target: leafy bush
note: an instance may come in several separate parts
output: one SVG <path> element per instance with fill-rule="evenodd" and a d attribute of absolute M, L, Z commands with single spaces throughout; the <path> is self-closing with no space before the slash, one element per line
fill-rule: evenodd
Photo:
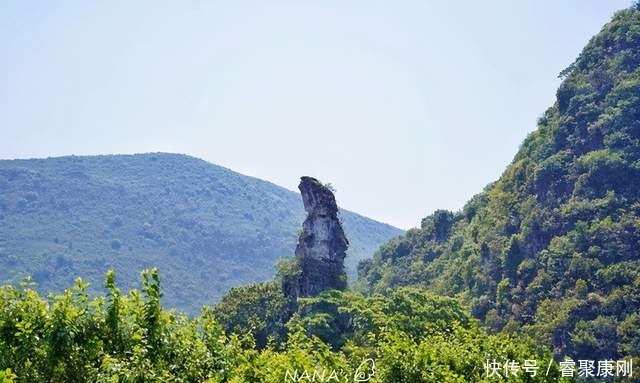
<path fill-rule="evenodd" d="M 503 335 L 488 335 L 464 311 L 454 299 L 437 297 L 417 289 L 401 289 L 390 296 L 366 297 L 357 293 L 328 291 L 299 305 L 300 309 L 283 326 L 278 304 L 281 296 L 276 286 L 269 284 L 250 286 L 232 291 L 215 309 L 205 308 L 200 315 L 192 319 L 175 311 L 167 311 L 161 308 L 162 293 L 157 269 L 142 272 L 142 290 L 122 294 L 115 282 L 115 275 L 111 270 L 106 277 L 107 295 L 90 299 L 86 292 L 87 284 L 80 279 L 62 294 L 42 298 L 27 281 L 19 286 L 6 285 L 0 288 L 0 382 L 199 382 L 283 382 L 288 374 L 311 374 L 315 371 L 333 371 L 343 379 L 356 372 L 372 374 L 372 369 L 360 371 L 362 361 L 375 360 L 376 373 L 371 382 L 488 382 L 482 367 L 488 358 L 521 360 L 549 357 L 549 353 L 534 346 L 530 340 Z M 516 382 L 544 382 L 542 375 L 533 379 L 523 375 L 509 380 Z M 283 335 L 266 342 L 270 329 Z M 346 319 L 342 328 L 331 328 L 340 318 Z M 555 364 L 550 376 L 558 376 Z M 255 333 L 264 344 L 258 347 Z M 328 335 L 334 337 L 328 341 L 322 339 Z M 226 333 L 224 327 L 235 327 Z"/>

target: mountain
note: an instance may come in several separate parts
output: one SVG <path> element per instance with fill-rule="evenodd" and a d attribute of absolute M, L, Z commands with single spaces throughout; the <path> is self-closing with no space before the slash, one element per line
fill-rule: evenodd
<path fill-rule="evenodd" d="M 540 344 L 553 345 L 556 355 L 575 355 L 598 359 L 640 354 L 640 186 L 640 5 L 619 12 L 589 42 L 574 63 L 561 73 L 562 80 L 555 103 L 539 119 L 537 129 L 528 136 L 501 177 L 472 199 L 459 212 L 437 211 L 423 220 L 420 228 L 409 230 L 404 237 L 385 243 L 373 258 L 360 263 L 358 287 L 371 292 L 383 292 L 403 286 L 420 286 L 439 294 L 461 297 L 471 308 L 474 315 L 495 331 L 524 332 L 537 338 Z"/>
<path fill-rule="evenodd" d="M 155 153 L 135 155 L 77 156 L 42 159 L 0 160 L 0 282 L 16 282 L 31 274 L 40 291 L 59 291 L 69 286 L 75 277 L 81 276 L 93 284 L 93 292 L 100 290 L 106 269 L 114 268 L 124 289 L 137 286 L 140 270 L 157 266 L 162 273 L 166 305 L 194 312 L 203 304 L 213 304 L 229 287 L 269 279 L 279 258 L 293 255 L 298 229 L 305 215 L 299 194 L 262 180 L 246 176 L 192 157 L 174 154 Z M 351 245 L 346 260 L 348 269 L 353 276 L 357 262 L 375 252 L 379 245 L 403 231 L 342 209 L 341 215 Z"/>

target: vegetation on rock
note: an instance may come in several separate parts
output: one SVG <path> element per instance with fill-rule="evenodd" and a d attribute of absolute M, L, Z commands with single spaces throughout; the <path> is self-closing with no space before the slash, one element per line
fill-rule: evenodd
<path fill-rule="evenodd" d="M 274 266 L 280 257 L 292 255 L 296 240 L 296 231 L 305 214 L 298 194 L 265 181 L 245 176 L 195 158 L 182 155 L 156 153 L 139 155 L 79 156 L 26 160 L 0 161 L 0 283 L 17 282 L 28 275 L 32 276 L 40 292 L 62 292 L 78 275 L 93 283 L 89 291 L 96 294 L 106 269 L 116 269 L 124 287 L 130 289 L 136 286 L 138 271 L 157 266 L 164 274 L 167 305 L 195 314 L 203 304 L 213 304 L 231 287 L 270 279 L 275 273 Z M 403 231 L 344 210 L 340 213 L 352 244 L 346 259 L 347 270 L 355 278 L 357 261 L 373 254 L 382 243 Z"/>
<path fill-rule="evenodd" d="M 283 280 L 305 273 L 297 258 L 282 260 L 276 280 L 232 289 L 214 308 L 206 307 L 193 319 L 175 310 L 163 310 L 158 270 L 143 271 L 141 291 L 120 292 L 113 271 L 106 273 L 105 295 L 89 296 L 88 284 L 79 279 L 63 293 L 42 297 L 29 281 L 0 287 L 0 382 L 242 382 L 329 381 L 326 374 L 339 371 L 339 381 L 404 382 L 554 382 L 593 381 L 561 375 L 561 358 L 606 361 L 628 357 L 637 368 L 632 377 L 602 378 L 608 381 L 638 382 L 637 366 L 640 353 L 640 65 L 640 4 L 617 13 L 566 71 L 554 105 L 547 110 L 501 178 L 470 200 L 460 212 L 436 211 L 417 228 L 384 244 L 372 259 L 359 263 L 359 279 L 352 290 L 325 290 L 297 299 L 294 306 L 283 291 Z M 144 223 L 128 209 L 113 217 L 114 209 L 100 210 L 104 243 L 112 255 L 129 248 L 131 240 L 118 229 L 132 224 L 153 250 L 168 242 L 169 226 L 183 227 L 181 240 L 204 229 L 196 215 L 226 216 L 213 203 L 211 212 L 202 208 L 202 195 L 254 201 L 246 182 L 230 189 L 228 182 L 218 184 L 214 175 L 204 184 L 179 179 L 159 190 L 143 175 L 123 171 L 111 189 L 93 183 L 110 181 L 114 164 L 100 177 L 90 176 L 72 159 L 63 179 L 43 175 L 50 162 L 23 163 L 45 168 L 17 170 L 2 162 L 0 166 L 2 229 L 15 228 L 17 218 L 10 216 L 20 211 L 25 232 L 47 238 L 35 229 L 39 214 L 74 217 L 63 222 L 69 233 L 81 233 L 80 227 L 93 224 L 82 215 L 100 198 L 115 204 L 116 196 L 142 206 L 165 197 L 177 205 L 171 215 L 162 215 L 162 204 L 146 210 Z M 497 363 L 538 361 L 539 373 L 488 376 L 486 365 L 494 359 Z M 74 176 L 82 193 L 44 197 L 56 182 L 66 182 Z M 286 221 L 286 210 L 280 219 L 254 215 L 259 209 L 244 212 L 270 229 Z M 51 242 L 75 254 L 80 239 L 55 237 Z M 190 267 L 188 276 L 173 274 L 168 285 L 199 283 Z M 132 194 L 121 186 L 122 177 L 146 190 L 146 194 Z M 0 257 L 10 268 L 37 258 L 38 250 L 32 258 Z M 198 254 L 192 260 L 210 282 L 215 280 Z M 64 257 L 54 259 L 60 270 L 81 261 Z M 234 260 L 252 260 L 252 270 L 261 267 L 252 253 Z M 283 202 L 287 194 L 259 194 Z M 31 185 L 26 194 L 14 187 L 19 183 Z M 94 198 L 84 203 L 78 196 L 90 193 Z M 161 167 L 173 163 L 160 155 Z M 146 262 L 165 259 L 140 257 Z M 41 244 L 34 240 L 30 251 Z"/>
<path fill-rule="evenodd" d="M 640 200 L 640 7 L 636 6 L 618 12 L 587 45 L 574 63 L 561 74 L 564 80 L 558 90 L 556 103 L 540 117 L 538 129 L 529 135 L 502 176 L 455 213 L 439 211 L 424 219 L 420 228 L 410 230 L 404 237 L 392 240 L 381 247 L 372 260 L 360 263 L 358 287 L 371 293 L 382 293 L 404 286 L 420 286 L 436 294 L 460 297 L 471 308 L 473 315 L 493 330 L 533 335 L 541 344 L 553 345 L 556 355 L 607 356 L 640 355 Z"/>

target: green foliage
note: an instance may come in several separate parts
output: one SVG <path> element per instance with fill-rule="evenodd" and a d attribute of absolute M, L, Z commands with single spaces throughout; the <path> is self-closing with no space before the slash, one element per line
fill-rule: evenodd
<path fill-rule="evenodd" d="M 106 285 L 110 292 L 108 296 L 90 299 L 86 293 L 87 284 L 78 279 L 74 287 L 59 295 L 53 295 L 48 299 L 41 298 L 28 284 L 18 288 L 8 285 L 0 287 L 0 372 L 0 381 L 5 382 L 182 382 L 217 382 L 224 378 L 226 338 L 222 329 L 215 320 L 210 310 L 206 310 L 197 319 L 190 321 L 184 315 L 162 310 L 159 303 L 161 296 L 158 273 L 156 269 L 143 272 L 143 288 L 141 294 L 134 290 L 125 296 L 119 294 L 112 271 L 107 274 Z"/>
<path fill-rule="evenodd" d="M 17 287 L 9 285 L 0 288 L 0 383 L 89 382 L 111 383 L 184 382 L 229 383 L 252 382 L 280 383 L 307 374 L 335 375 L 342 381 L 352 381 L 356 373 L 373 374 L 373 366 L 362 362 L 368 360 L 375 360 L 375 373 L 370 382 L 489 382 L 483 367 L 487 359 L 505 360 L 548 359 L 550 353 L 533 345 L 529 339 L 503 335 L 489 335 L 469 317 L 454 299 L 438 297 L 414 288 L 403 288 L 388 296 L 379 295 L 368 297 L 353 292 L 327 291 L 318 297 L 306 300 L 284 326 L 284 336 L 259 347 L 247 327 L 226 333 L 217 319 L 221 314 L 222 321 L 237 314 L 226 315 L 225 309 L 237 309 L 243 298 L 256 299 L 263 294 L 277 298 L 276 287 L 264 284 L 234 290 L 213 309 L 206 308 L 193 320 L 175 311 L 164 311 L 160 305 L 162 295 L 157 269 L 142 272 L 142 290 L 121 294 L 115 283 L 115 273 L 108 271 L 105 283 L 107 295 L 90 299 L 86 292 L 87 284 L 80 279 L 62 294 L 43 298 L 27 283 Z M 339 345 L 321 339 L 327 334 L 319 331 L 321 322 L 336 323 L 339 316 L 346 319 L 344 330 L 327 329 L 342 340 Z M 270 309 L 259 304 L 251 307 L 259 320 L 270 323 L 275 317 L 261 311 Z M 530 378 L 522 374 L 510 382 L 544 382 L 543 377 Z M 557 366 L 553 366 L 550 379 L 557 377 Z"/>
<path fill-rule="evenodd" d="M 276 276 L 276 280 L 282 281 L 291 278 L 297 278 L 302 272 L 301 263 L 297 257 L 287 257 L 282 259 L 276 264 L 277 271 Z"/>
<path fill-rule="evenodd" d="M 513 161 L 499 179 L 470 201 L 459 213 L 438 211 L 424 219 L 420 228 L 409 230 L 404 237 L 393 239 L 381 247 L 372 260 L 360 264 L 357 289 L 371 293 L 384 293 L 402 286 L 420 286 L 436 294 L 460 297 L 476 317 L 495 331 L 524 332 L 536 337 L 541 344 L 553 345 L 555 354 L 580 357 L 638 355 L 635 326 L 640 306 L 638 283 L 640 279 L 640 12 L 637 6 L 617 13 L 587 45 L 574 63 L 561 74 L 564 79 L 558 90 L 556 103 L 540 117 L 538 129 L 527 137 Z"/>
<path fill-rule="evenodd" d="M 489 356 L 498 360 L 550 359 L 550 354 L 541 347 L 535 347 L 530 339 L 519 338 L 504 334 L 490 335 L 483 331 L 476 321 L 470 318 L 455 299 L 436 296 L 416 288 L 401 288 L 387 295 L 377 295 L 366 297 L 359 293 L 335 291 L 325 291 L 317 297 L 303 299 L 301 306 L 301 322 L 309 334 L 332 344 L 333 348 L 341 351 L 346 355 L 367 355 L 376 357 L 377 369 L 376 382 L 488 382 L 483 366 Z M 543 382 L 560 377 L 557 365 L 553 364 L 549 377 L 538 376 L 534 378 L 520 376 L 512 381 Z"/>
<path fill-rule="evenodd" d="M 275 282 L 268 282 L 242 287 L 232 288 L 214 308 L 214 314 L 217 320 L 229 334 L 233 332 L 240 334 L 251 334 L 256 342 L 256 346 L 261 349 L 265 347 L 270 339 L 274 341 L 282 341 L 285 336 L 285 325 L 291 315 L 289 311 L 289 303 L 282 292 L 279 284 Z"/>
<path fill-rule="evenodd" d="M 232 289 L 214 309 L 206 308 L 195 318 L 161 308 L 163 298 L 157 269 L 142 272 L 142 290 L 121 294 L 112 271 L 106 274 L 106 294 L 90 298 L 89 285 L 79 278 L 64 293 L 41 297 L 30 282 L 0 287 L 0 382 L 283 382 L 288 371 L 355 371 L 363 360 L 375 359 L 377 372 L 371 382 L 490 382 L 482 366 L 488 359 L 549 361 L 553 354 L 595 359 L 640 355 L 640 260 L 637 253 L 640 242 L 640 10 L 637 6 L 617 13 L 566 71 L 554 105 L 540 118 L 538 130 L 531 134 L 501 178 L 471 200 L 460 212 L 438 211 L 423 220 L 421 226 L 383 245 L 372 260 L 360 264 L 359 292 L 328 291 L 290 305 L 277 281 Z M 252 270 L 268 270 L 275 257 L 261 256 L 292 244 L 274 239 L 288 229 L 293 195 L 256 181 L 190 159 L 180 162 L 167 155 L 147 155 L 141 165 L 124 157 L 98 157 L 0 163 L 2 230 L 11 230 L 19 238 L 52 236 L 51 242 L 10 242 L 30 244 L 18 257 L 0 256 L 2 274 L 9 270 L 31 270 L 38 281 L 52 284 L 52 275 L 68 275 L 79 270 L 100 270 L 107 265 L 106 253 L 124 273 L 126 282 L 137 265 L 163 260 L 171 271 L 169 281 L 172 304 L 186 297 L 179 292 L 212 285 L 212 294 L 237 279 L 221 274 L 212 281 L 210 269 L 239 272 L 224 261 L 245 265 Z M 510 382 L 574 381 L 560 376 L 555 362 L 547 375 L 504 378 Z M 374 224 L 365 238 L 386 238 L 390 230 Z M 96 259 L 84 256 L 95 242 L 105 246 Z M 286 262 L 279 267 L 281 278 L 300 272 Z M 52 263 L 36 270 L 27 268 L 38 257 Z M 283 211 L 265 213 L 264 206 L 282 206 Z M 55 226 L 38 226 L 40 221 L 55 222 Z M 195 267 L 209 271 L 194 276 Z M 186 243 L 197 243 L 192 250 L 182 247 Z M 140 257 L 127 256 L 135 249 Z"/>
<path fill-rule="evenodd" d="M 12 373 L 11 369 L 7 369 L 3 371 L 0 371 L 0 383 L 11 383 L 15 382 L 16 375 Z"/>
<path fill-rule="evenodd" d="M 450 334 L 432 334 L 419 339 L 412 339 L 401 332 L 386 333 L 381 339 L 379 354 L 383 356 L 379 362 L 378 378 L 380 382 L 448 382 L 452 383 L 505 381 L 514 382 L 572 382 L 573 378 L 561 378 L 558 366 L 554 363 L 547 376 L 539 373 L 535 378 L 524 375 L 507 379 L 494 377 L 487 377 L 484 369 L 479 367 L 485 363 L 488 355 L 497 360 L 525 360 L 533 355 L 540 360 L 549 360 L 550 354 L 539 355 L 534 353 L 532 344 L 528 341 L 519 341 L 503 334 L 497 335 L 488 335 L 476 327 L 466 328 L 455 326 Z"/>
<path fill-rule="evenodd" d="M 28 275 L 33 276 L 40 292 L 60 292 L 79 275 L 94 283 L 87 292 L 102 293 L 99 282 L 107 269 L 117 270 L 123 287 L 131 290 L 137 283 L 137 271 L 153 265 L 163 270 L 167 289 L 166 303 L 195 315 L 202 304 L 213 304 L 231 287 L 270 279 L 275 274 L 275 262 L 294 248 L 297 240 L 296 231 L 305 216 L 299 195 L 270 183 L 236 173 L 224 168 L 184 155 L 154 153 L 129 156 L 78 156 L 31 160 L 0 161 L 0 283 L 17 282 Z M 341 211 L 345 229 L 351 243 L 346 261 L 347 270 L 354 278 L 357 261 L 371 255 L 383 241 L 403 233 L 397 229 L 347 211 Z"/>
<path fill-rule="evenodd" d="M 354 342 L 362 346 L 374 347 L 376 338 L 384 331 L 397 331 L 405 334 L 413 339 L 417 339 L 429 334 L 450 333 L 456 325 L 468 326 L 470 319 L 456 301 L 450 298 L 439 297 L 414 288 L 401 288 L 388 296 L 378 295 L 366 297 L 359 293 L 331 290 L 323 292 L 317 297 L 299 299 L 303 323 L 310 333 L 331 344 L 335 348 L 340 348 L 348 341 Z"/>

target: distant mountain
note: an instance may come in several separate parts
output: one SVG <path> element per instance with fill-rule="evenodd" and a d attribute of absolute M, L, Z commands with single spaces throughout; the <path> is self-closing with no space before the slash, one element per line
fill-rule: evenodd
<path fill-rule="evenodd" d="M 564 79 L 557 92 L 556 102 L 539 119 L 538 129 L 527 137 L 514 159 L 500 178 L 471 200 L 457 213 L 438 211 L 423 220 L 421 228 L 409 230 L 405 236 L 385 244 L 373 259 L 360 264 L 360 287 L 373 292 L 410 285 L 422 286 L 436 293 L 462 297 L 472 309 L 473 314 L 496 331 L 525 332 L 536 337 L 539 344 L 553 344 L 557 355 L 570 355 L 601 359 L 624 355 L 640 355 L 640 163 L 640 6 L 639 2 L 631 8 L 619 11 L 587 45 L 574 63 L 560 74 Z"/>
<path fill-rule="evenodd" d="M 142 268 L 159 267 L 168 306 L 194 312 L 203 304 L 214 303 L 229 287 L 268 279 L 273 276 L 277 259 L 293 255 L 298 230 L 305 215 L 299 194 L 265 181 L 243 175 L 186 155 L 157 153 L 136 155 L 76 156 L 42 159 L 0 161 L 0 282 L 16 282 L 31 274 L 41 291 L 59 291 L 69 286 L 75 277 L 81 276 L 93 284 L 94 292 L 102 287 L 105 271 L 110 268 L 116 269 L 118 281 L 125 287 L 136 287 Z M 353 275 L 358 261 L 372 255 L 381 244 L 403 231 L 342 209 L 341 215 L 351 245 L 346 261 L 349 273 Z"/>

